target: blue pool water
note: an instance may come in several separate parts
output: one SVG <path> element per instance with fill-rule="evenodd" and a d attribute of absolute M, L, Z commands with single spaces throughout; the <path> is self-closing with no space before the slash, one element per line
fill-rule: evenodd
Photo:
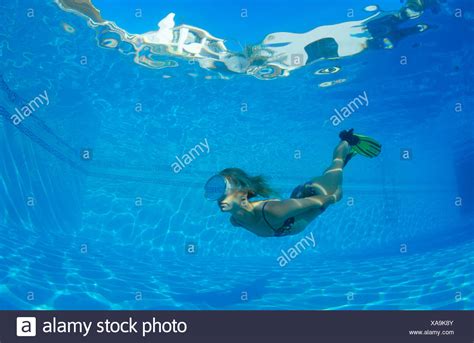
<path fill-rule="evenodd" d="M 0 309 L 474 309 L 473 125 L 473 6 L 470 1 L 448 0 L 437 14 L 428 11 L 414 23 L 426 23 L 431 29 L 403 39 L 391 49 L 370 49 L 350 57 L 317 63 L 292 71 L 290 76 L 264 81 L 248 75 L 223 76 L 178 58 L 176 68 L 155 69 L 136 64 L 131 56 L 97 46 L 97 33 L 82 16 L 63 11 L 53 1 L 1 1 L 0 70 L 3 79 L 0 103 Z M 226 167 L 240 167 L 253 174 L 263 173 L 284 197 L 296 186 L 321 173 L 328 164 L 340 130 L 351 127 L 377 138 L 383 145 L 383 153 L 375 159 L 355 157 L 344 171 L 344 199 L 330 208 L 299 235 L 276 238 L 261 238 L 233 226 L 215 204 L 204 201 L 202 186 L 211 175 Z M 102 0 L 93 2 L 105 18 L 134 34 L 156 29 L 157 21 L 174 11 L 176 22 L 197 26 L 228 40 L 231 48 L 257 43 L 272 31 L 305 32 L 319 26 L 366 18 L 363 8 L 373 3 L 358 1 L 311 1 L 295 2 L 291 8 L 281 0 L 256 4 L 178 1 L 170 2 L 135 1 L 131 4 Z M 46 90 L 50 101 L 16 126 L 9 120 L 15 109 Z M 176 174 L 171 167 L 176 158 L 207 138 L 211 149 Z M 338 126 L 332 125 L 330 116 L 364 91 L 370 103 L 354 112 Z M 305 250 L 282 269 L 277 257 L 312 232 L 318 245 Z M 399 10 L 400 1 L 378 1 L 385 10 Z M 316 75 L 317 69 L 340 66 L 337 74 Z M 329 87 L 319 87 L 323 82 L 346 80 Z M 92 159 L 81 159 L 83 151 L 91 151 Z M 240 17 L 242 8 L 248 9 L 248 18 Z M 347 18 L 348 9 L 354 9 L 354 17 Z M 143 17 L 133 15 L 140 7 Z"/>

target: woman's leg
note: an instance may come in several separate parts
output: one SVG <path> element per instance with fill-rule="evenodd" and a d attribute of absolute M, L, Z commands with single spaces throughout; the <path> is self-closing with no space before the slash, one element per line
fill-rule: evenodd
<path fill-rule="evenodd" d="M 325 171 L 322 176 L 316 177 L 311 180 L 312 184 L 309 186 L 315 187 L 320 191 L 322 195 L 330 195 L 336 193 L 338 194 L 337 198 L 340 198 L 341 189 L 343 178 L 343 169 L 345 160 L 351 149 L 350 145 L 345 141 L 341 141 L 335 149 L 333 155 L 333 159 L 331 164 Z"/>

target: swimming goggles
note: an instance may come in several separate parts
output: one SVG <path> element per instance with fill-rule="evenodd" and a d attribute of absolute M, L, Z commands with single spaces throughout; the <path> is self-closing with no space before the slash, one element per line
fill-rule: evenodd
<path fill-rule="evenodd" d="M 204 195 L 207 200 L 214 201 L 218 200 L 224 197 L 231 192 L 232 187 L 229 181 L 224 176 L 220 175 L 215 175 L 209 179 L 206 183 L 204 187 L 205 193 Z"/>

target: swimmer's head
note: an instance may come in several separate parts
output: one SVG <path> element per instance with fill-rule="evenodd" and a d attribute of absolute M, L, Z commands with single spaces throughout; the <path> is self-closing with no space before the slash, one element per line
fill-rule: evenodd
<path fill-rule="evenodd" d="M 241 169 L 235 168 L 228 168 L 223 170 L 218 174 L 209 179 L 205 186 L 205 195 L 208 200 L 216 201 L 222 212 L 232 212 L 247 206 L 249 199 L 258 196 L 267 197 L 274 193 L 272 189 L 267 184 L 263 176 L 251 176 Z"/>

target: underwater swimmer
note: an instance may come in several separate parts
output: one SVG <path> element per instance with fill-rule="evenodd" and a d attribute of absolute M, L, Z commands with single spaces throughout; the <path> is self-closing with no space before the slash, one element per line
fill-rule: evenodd
<path fill-rule="evenodd" d="M 261 237 L 278 237 L 297 234 L 304 230 L 311 221 L 321 214 L 331 205 L 342 199 L 343 169 L 349 160 L 357 154 L 372 158 L 378 155 L 381 151 L 381 145 L 372 138 L 352 133 L 354 129 L 340 132 L 341 141 L 334 150 L 332 162 L 322 175 L 314 178 L 302 185 L 296 186 L 288 200 L 271 199 L 248 201 L 252 198 L 259 196 L 268 198 L 274 193 L 262 176 L 250 176 L 242 170 L 237 168 L 229 168 L 210 178 L 205 185 L 205 195 L 208 200 L 216 201 L 221 211 L 231 213 L 230 221 L 233 226 L 241 227 Z"/>

